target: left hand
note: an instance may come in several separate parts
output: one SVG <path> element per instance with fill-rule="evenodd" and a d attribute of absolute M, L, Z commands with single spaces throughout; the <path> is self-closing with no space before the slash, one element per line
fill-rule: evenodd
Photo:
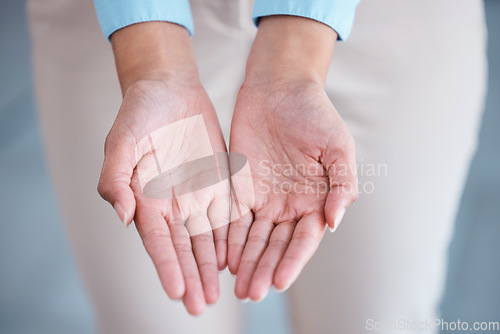
<path fill-rule="evenodd" d="M 231 272 L 237 275 L 235 293 L 238 298 L 258 301 L 265 297 L 272 284 L 278 290 L 284 290 L 294 282 L 307 262 L 317 249 L 327 225 L 332 229 L 336 229 L 347 207 L 358 197 L 354 142 L 351 135 L 323 89 L 322 83 L 298 74 L 300 70 L 277 77 L 268 77 L 272 70 L 263 71 L 261 62 L 254 60 L 262 54 L 254 54 L 267 43 L 257 36 L 247 69 L 247 78 L 239 93 L 232 122 L 230 151 L 245 154 L 250 164 L 255 192 L 255 203 L 244 203 L 253 214 L 244 216 L 230 224 L 228 240 L 228 265 Z M 233 178 L 234 187 L 237 191 L 245 186 L 238 184 L 238 178 Z M 270 28 L 270 24 L 262 22 L 258 30 Z M 268 65 L 271 61 L 272 57 L 263 57 Z M 287 34 L 279 31 L 279 39 Z M 252 73 L 252 66 L 257 66 L 257 70 Z M 331 29 L 325 26 L 319 29 Z"/>

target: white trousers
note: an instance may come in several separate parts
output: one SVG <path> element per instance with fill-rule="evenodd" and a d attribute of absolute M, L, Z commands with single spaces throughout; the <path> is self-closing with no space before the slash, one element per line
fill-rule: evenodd
<path fill-rule="evenodd" d="M 458 202 L 476 142 L 485 88 L 485 31 L 482 0 L 366 0 L 360 5 L 351 39 L 337 46 L 325 89 L 356 139 L 360 181 L 360 198 L 348 212 L 336 234 L 326 236 L 318 251 L 288 293 L 295 332 L 307 334 L 341 333 L 348 334 L 366 333 L 373 322 L 418 321 L 435 318 L 444 282 L 448 246 Z M 221 274 L 221 300 L 201 317 L 189 317 L 180 303 L 170 301 L 162 290 L 155 271 L 134 228 L 126 229 L 120 224 L 111 207 L 98 196 L 96 187 L 103 158 L 103 144 L 120 104 L 121 98 L 110 45 L 101 34 L 91 0 L 30 0 L 28 9 L 32 38 L 38 107 L 47 157 L 74 253 L 87 289 L 94 303 L 100 331 L 107 334 L 168 333 L 240 333 L 242 329 L 241 303 L 233 296 L 233 277 Z M 193 40 L 203 82 L 217 110 L 223 131 L 227 139 L 234 100 L 243 78 L 246 58 L 256 30 L 250 19 L 252 3 L 248 0 L 192 0 L 192 8 L 197 30 Z"/>

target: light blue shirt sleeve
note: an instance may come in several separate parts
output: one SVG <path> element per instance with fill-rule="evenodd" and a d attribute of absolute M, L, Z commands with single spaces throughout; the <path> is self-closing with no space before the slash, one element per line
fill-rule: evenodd
<path fill-rule="evenodd" d="M 194 32 L 194 26 L 189 3 L 189 0 L 94 0 L 95 7 L 102 31 L 108 39 L 113 32 L 124 27 L 135 23 L 151 21 L 165 21 L 175 23 L 185 27 L 189 32 L 191 36 Z"/>
<path fill-rule="evenodd" d="M 337 32 L 339 40 L 346 40 L 350 34 L 354 20 L 355 10 L 360 0 L 256 0 L 253 10 L 253 19 L 256 25 L 258 25 L 259 19 L 264 16 L 277 15 L 288 15 L 305 17 L 319 21 L 331 27 Z"/>

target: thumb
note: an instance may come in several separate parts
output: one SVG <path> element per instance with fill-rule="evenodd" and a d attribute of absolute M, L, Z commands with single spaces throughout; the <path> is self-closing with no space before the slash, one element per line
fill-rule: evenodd
<path fill-rule="evenodd" d="M 135 154 L 134 145 L 127 144 L 120 140 L 116 140 L 110 131 L 110 136 L 106 139 L 105 150 L 105 156 L 99 182 L 97 189 L 100 196 L 112 205 L 122 222 L 127 226 L 131 223 L 134 217 L 136 203 L 134 195 L 130 185 L 133 172 L 135 165 Z"/>
<path fill-rule="evenodd" d="M 329 181 L 329 190 L 325 205 L 325 217 L 330 230 L 332 233 L 336 231 L 347 209 L 358 197 L 358 182 L 354 149 L 353 148 L 343 153 L 341 157 L 334 159 L 334 163 L 327 166 Z"/>
<path fill-rule="evenodd" d="M 325 217 L 329 228 L 332 233 L 336 231 L 342 220 L 347 209 L 357 198 L 357 190 L 355 191 L 351 188 L 347 188 L 347 186 L 341 185 L 335 185 L 329 192 L 326 200 L 325 207 Z"/>

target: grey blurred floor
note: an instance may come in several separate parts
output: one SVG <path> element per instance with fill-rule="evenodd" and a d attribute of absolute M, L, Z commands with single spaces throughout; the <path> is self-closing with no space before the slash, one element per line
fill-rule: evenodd
<path fill-rule="evenodd" d="M 24 2 L 19 0 L 1 0 L 0 5 L 0 221 L 0 334 L 64 334 L 93 333 L 94 322 L 90 306 L 77 275 L 66 240 L 44 163 L 33 104 L 29 55 L 29 43 L 24 13 Z M 490 0 L 486 2 L 490 39 L 490 86 L 479 149 L 473 164 L 458 217 L 456 234 L 451 247 L 450 272 L 442 309 L 443 317 L 450 321 L 500 321 L 500 263 L 497 258 L 500 253 L 500 178 L 499 174 L 500 154 L 500 0 Z M 261 304 L 248 306 L 247 333 L 265 333 L 282 334 L 290 332 L 283 310 L 285 306 L 283 296 L 272 293 Z"/>

